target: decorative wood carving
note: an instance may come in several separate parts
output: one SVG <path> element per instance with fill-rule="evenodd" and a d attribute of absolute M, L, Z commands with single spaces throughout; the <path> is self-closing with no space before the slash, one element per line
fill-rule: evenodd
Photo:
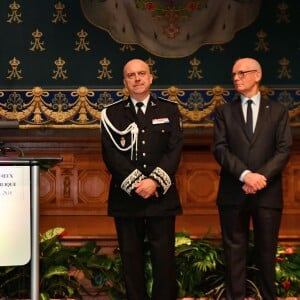
<path fill-rule="evenodd" d="M 67 229 L 69 241 L 77 243 L 87 239 L 93 239 L 104 241 L 108 245 L 115 245 L 116 241 L 113 219 L 107 216 L 107 196 L 109 187 L 110 175 L 103 162 L 101 156 L 100 138 L 98 130 L 85 129 L 81 130 L 42 130 L 12 130 L 9 134 L 1 130 L 3 141 L 8 145 L 14 145 L 20 147 L 28 157 L 62 156 L 63 161 L 50 170 L 41 172 L 40 179 L 40 227 L 41 233 L 50 227 L 62 226 Z M 176 231 L 188 231 L 193 237 L 201 237 L 209 232 L 219 238 L 220 232 L 218 216 L 215 201 L 218 187 L 219 173 L 219 167 L 210 151 L 211 139 L 211 132 L 201 135 L 186 135 L 185 144 L 179 169 L 176 178 L 182 202 L 184 213 L 177 218 Z M 284 172 L 283 182 L 285 206 L 280 234 L 280 239 L 290 241 L 297 241 L 300 237 L 300 149 L 297 135 L 295 135 L 295 143 L 291 158 Z"/>

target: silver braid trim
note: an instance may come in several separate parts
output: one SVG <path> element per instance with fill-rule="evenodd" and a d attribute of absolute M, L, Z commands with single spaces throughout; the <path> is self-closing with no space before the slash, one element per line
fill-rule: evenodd
<path fill-rule="evenodd" d="M 135 150 L 136 158 L 135 158 L 137 161 L 138 143 L 138 131 L 139 133 L 138 126 L 134 122 L 128 125 L 128 126 L 125 130 L 121 131 L 116 128 L 110 121 L 107 115 L 106 111 L 107 109 L 106 108 L 102 110 L 101 115 L 101 125 L 103 124 L 112 141 L 118 150 L 123 151 L 131 150 L 131 160 L 133 160 L 133 154 Z M 124 148 L 120 147 L 116 141 L 113 137 L 111 130 L 116 133 L 120 135 L 125 135 L 128 133 L 132 134 L 131 135 L 131 143 L 128 147 Z M 101 131 L 101 127 L 100 125 L 100 129 Z"/>
<path fill-rule="evenodd" d="M 149 176 L 151 178 L 155 179 L 159 184 L 162 188 L 163 190 L 163 194 L 167 194 L 166 193 L 170 187 L 172 183 L 170 178 L 168 174 L 162 169 L 160 167 L 156 167 L 151 173 Z"/>
<path fill-rule="evenodd" d="M 146 178 L 146 176 L 141 172 L 137 169 L 134 170 L 134 171 L 127 176 L 121 184 L 121 188 L 128 194 L 131 195 L 131 193 L 134 189 L 136 184 Z"/>

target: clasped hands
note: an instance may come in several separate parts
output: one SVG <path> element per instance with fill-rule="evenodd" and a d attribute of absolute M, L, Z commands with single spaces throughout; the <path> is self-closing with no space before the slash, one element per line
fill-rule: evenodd
<path fill-rule="evenodd" d="M 266 177 L 258 173 L 257 173 L 250 172 L 246 174 L 244 178 L 244 184 L 242 188 L 246 194 L 254 194 L 258 191 L 266 187 L 267 185 L 267 181 Z"/>
<path fill-rule="evenodd" d="M 159 197 L 159 195 L 157 191 L 158 183 L 154 180 L 150 178 L 147 178 L 140 181 L 140 182 L 135 185 L 135 192 L 140 196 L 145 199 L 146 199 L 152 196 Z"/>

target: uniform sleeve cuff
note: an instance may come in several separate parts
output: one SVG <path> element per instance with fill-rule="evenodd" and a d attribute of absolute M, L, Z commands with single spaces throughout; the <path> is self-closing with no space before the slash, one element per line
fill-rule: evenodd
<path fill-rule="evenodd" d="M 142 180 L 146 178 L 146 176 L 144 176 L 142 172 L 141 172 L 137 169 L 134 170 L 134 171 L 127 176 L 121 184 L 121 189 L 123 189 L 127 194 L 131 195 L 132 191 L 135 189 L 135 185 Z"/>
<path fill-rule="evenodd" d="M 164 170 L 159 167 L 156 167 L 151 173 L 149 176 L 149 178 L 151 178 L 157 182 L 158 182 L 163 191 L 163 194 L 166 194 L 172 183 L 171 184 L 171 180 L 169 176 Z"/>

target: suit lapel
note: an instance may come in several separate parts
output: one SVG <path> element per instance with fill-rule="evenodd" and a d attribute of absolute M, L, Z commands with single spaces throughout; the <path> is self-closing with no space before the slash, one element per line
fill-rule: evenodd
<path fill-rule="evenodd" d="M 270 105 L 270 100 L 269 100 L 266 98 L 261 97 L 260 105 L 258 114 L 257 118 L 257 122 L 255 128 L 253 139 L 254 141 L 261 131 L 262 133 L 263 131 L 263 126 L 265 126 L 265 120 L 267 120 L 267 116 L 269 115 Z"/>
<path fill-rule="evenodd" d="M 269 98 L 261 97 L 260 105 L 258 113 L 257 120 L 254 132 L 252 139 L 249 139 L 248 135 L 247 134 L 246 125 L 243 114 L 241 104 L 241 99 L 239 96 L 233 103 L 233 115 L 234 119 L 238 122 L 243 130 L 244 134 L 246 135 L 248 139 L 251 143 L 255 141 L 255 140 L 261 131 L 262 133 L 263 126 L 265 126 L 265 120 L 266 120 L 269 113 L 270 107 L 270 102 Z"/>
<path fill-rule="evenodd" d="M 244 117 L 242 109 L 241 100 L 241 99 L 239 96 L 238 98 L 234 100 L 232 104 L 233 104 L 233 114 L 234 122 L 237 122 L 240 127 L 247 138 L 248 139 L 249 139 L 248 137 L 245 120 Z"/>

